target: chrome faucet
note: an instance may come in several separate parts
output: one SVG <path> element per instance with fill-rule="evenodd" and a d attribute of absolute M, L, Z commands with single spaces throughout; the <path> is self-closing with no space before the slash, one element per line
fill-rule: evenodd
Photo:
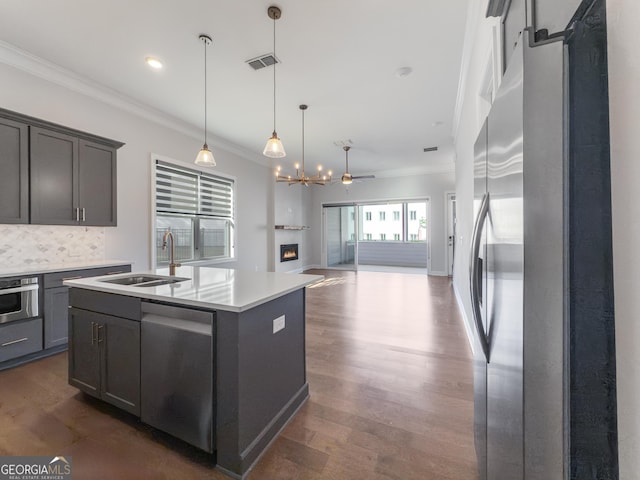
<path fill-rule="evenodd" d="M 171 276 L 175 276 L 175 271 L 176 267 L 180 267 L 182 265 L 178 263 L 174 263 L 174 259 L 175 239 L 173 233 L 170 231 L 166 231 L 163 237 L 163 241 L 162 248 L 164 251 L 167 247 L 167 239 L 170 238 L 171 240 L 170 257 L 169 272 Z"/>

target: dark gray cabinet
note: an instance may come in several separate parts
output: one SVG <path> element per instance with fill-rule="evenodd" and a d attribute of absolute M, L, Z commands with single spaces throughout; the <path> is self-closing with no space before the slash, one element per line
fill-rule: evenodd
<path fill-rule="evenodd" d="M 28 155 L 28 128 L 27 124 L 6 119 L 0 117 L 0 173 L 0 206 L 0 224 L 28 223 L 29 217 L 28 204 L 29 200 Z"/>
<path fill-rule="evenodd" d="M 82 225 L 93 226 L 117 226 L 117 203 L 116 184 L 117 176 L 116 172 L 117 160 L 115 148 L 84 140 L 79 141 L 78 196 L 79 219 Z"/>
<path fill-rule="evenodd" d="M 0 108 L 0 165 L 2 173 L 0 180 L 0 223 L 25 223 L 59 225 L 117 226 L 117 151 L 123 144 L 110 139 L 94 135 Z"/>
<path fill-rule="evenodd" d="M 0 362 L 4 362 L 19 357 L 37 352 L 42 350 L 42 318 L 35 318 L 29 320 L 9 323 L 0 326 Z"/>
<path fill-rule="evenodd" d="M 78 197 L 77 187 L 78 181 L 78 141 L 76 137 L 36 127 L 30 127 L 30 172 L 31 223 L 40 224 L 76 225 L 79 217 L 77 213 Z"/>
<path fill-rule="evenodd" d="M 103 226 L 115 226 L 117 221 L 116 212 L 116 149 L 69 135 L 37 127 L 31 127 L 30 138 L 31 160 L 31 223 L 40 224 Z"/>
<path fill-rule="evenodd" d="M 59 272 L 44 274 L 43 278 L 44 294 L 44 304 L 43 308 L 44 326 L 44 348 L 46 349 L 62 345 L 66 345 L 68 341 L 68 322 L 69 288 L 63 285 L 64 280 L 123 273 L 131 271 L 131 265 L 120 265 L 122 266 L 104 267 Z"/>
<path fill-rule="evenodd" d="M 67 344 L 68 340 L 68 312 L 69 298 L 68 287 L 63 286 L 61 287 L 52 288 L 44 290 L 44 348 L 50 348 Z"/>
<path fill-rule="evenodd" d="M 73 307 L 69 309 L 69 383 L 83 391 L 135 415 L 140 416 L 140 321 Z M 111 294 L 109 301 L 117 303 L 120 296 Z M 140 306 L 139 301 L 137 305 L 138 315 Z"/>

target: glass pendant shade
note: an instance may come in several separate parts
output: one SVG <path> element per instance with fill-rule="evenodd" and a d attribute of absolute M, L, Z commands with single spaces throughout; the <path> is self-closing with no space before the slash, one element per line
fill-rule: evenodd
<path fill-rule="evenodd" d="M 274 130 L 272 137 L 269 138 L 263 151 L 263 155 L 272 158 L 281 158 L 287 156 L 281 141 L 278 137 L 276 132 Z"/>
<path fill-rule="evenodd" d="M 216 163 L 212 153 L 209 149 L 207 144 L 205 143 L 200 151 L 199 151 L 195 160 L 195 164 L 205 166 L 209 166 L 211 167 L 216 166 Z"/>

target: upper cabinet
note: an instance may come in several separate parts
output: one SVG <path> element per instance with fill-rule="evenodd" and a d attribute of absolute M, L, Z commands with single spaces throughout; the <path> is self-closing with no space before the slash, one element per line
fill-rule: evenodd
<path fill-rule="evenodd" d="M 29 212 L 28 207 L 29 203 L 28 162 L 28 128 L 27 124 L 0 117 L 0 173 L 0 224 L 15 223 L 29 223 Z"/>
<path fill-rule="evenodd" d="M 80 219 L 83 225 L 115 226 L 117 222 L 116 165 L 116 149 L 114 148 L 80 139 L 79 152 L 78 193 L 79 197 Z"/>
<path fill-rule="evenodd" d="M 78 139 L 71 136 L 31 126 L 30 137 L 31 164 L 30 183 L 31 211 L 31 223 L 40 224 L 73 225 L 78 223 L 77 219 L 78 147 Z"/>
<path fill-rule="evenodd" d="M 55 225 L 114 226 L 117 222 L 117 149 L 124 144 L 118 142 L 0 109 L 0 161 L 2 165 L 3 175 L 0 179 L 0 200 L 3 207 L 0 211 L 0 223 L 25 223 Z"/>

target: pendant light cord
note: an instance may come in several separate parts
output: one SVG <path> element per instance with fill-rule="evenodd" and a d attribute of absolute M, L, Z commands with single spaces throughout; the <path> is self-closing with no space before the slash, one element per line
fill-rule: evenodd
<path fill-rule="evenodd" d="M 204 77 L 204 97 L 205 99 L 204 110 L 205 116 L 204 114 L 205 140 L 205 145 L 207 145 L 207 42 L 205 39 L 204 44 L 204 70 L 205 68 Z"/>
<path fill-rule="evenodd" d="M 276 50 L 276 15 L 274 15 L 273 22 L 273 54 L 274 58 L 273 71 L 273 113 L 274 133 L 275 135 L 276 129 L 276 67 L 277 63 Z"/>

